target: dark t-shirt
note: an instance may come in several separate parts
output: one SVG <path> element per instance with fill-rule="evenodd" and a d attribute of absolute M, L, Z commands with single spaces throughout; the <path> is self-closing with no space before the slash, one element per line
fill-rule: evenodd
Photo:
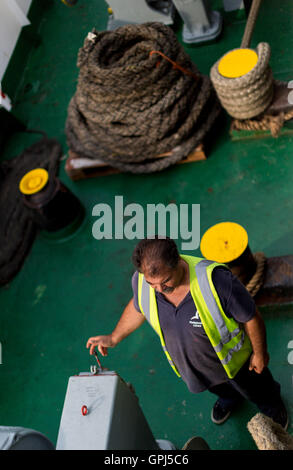
<path fill-rule="evenodd" d="M 167 349 L 181 376 L 191 392 L 197 393 L 228 380 L 226 373 L 205 332 L 190 292 L 185 297 L 177 307 L 170 303 L 163 294 L 156 292 L 156 296 L 160 325 Z M 238 323 L 244 323 L 252 319 L 255 314 L 255 302 L 241 282 L 228 270 L 217 266 L 212 273 L 212 279 L 224 311 L 228 317 L 233 317 Z M 138 272 L 135 272 L 132 278 L 132 284 L 135 308 L 140 312 L 137 291 Z"/>

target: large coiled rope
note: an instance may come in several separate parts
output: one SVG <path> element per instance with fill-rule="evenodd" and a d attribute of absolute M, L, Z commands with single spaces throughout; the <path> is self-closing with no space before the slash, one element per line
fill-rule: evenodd
<path fill-rule="evenodd" d="M 80 70 L 76 92 L 69 103 L 66 125 L 67 142 L 70 149 L 80 155 L 93 159 L 98 159 L 120 170 L 135 173 L 148 173 L 162 170 L 188 156 L 204 138 L 210 129 L 219 113 L 221 108 L 209 78 L 200 74 L 197 68 L 178 41 L 171 28 L 160 23 L 146 23 L 142 25 L 127 25 L 112 31 L 99 32 L 94 29 L 86 38 L 83 47 L 79 50 L 77 64 Z M 167 152 L 170 156 L 156 158 Z"/>

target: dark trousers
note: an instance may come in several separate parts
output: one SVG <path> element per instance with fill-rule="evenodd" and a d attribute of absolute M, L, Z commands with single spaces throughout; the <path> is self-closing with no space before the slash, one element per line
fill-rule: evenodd
<path fill-rule="evenodd" d="M 280 393 L 280 384 L 274 380 L 270 370 L 266 367 L 261 374 L 249 370 L 249 360 L 245 364 L 232 380 L 230 379 L 226 382 L 209 388 L 209 391 L 217 395 L 220 399 L 221 404 L 228 409 L 232 408 L 245 398 L 257 405 L 260 411 L 273 419 L 274 417 L 283 406 L 283 404 Z"/>

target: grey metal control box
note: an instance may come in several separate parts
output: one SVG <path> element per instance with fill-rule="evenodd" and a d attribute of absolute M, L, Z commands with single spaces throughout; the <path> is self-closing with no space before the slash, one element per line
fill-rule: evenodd
<path fill-rule="evenodd" d="M 95 374 L 84 373 L 77 376 L 73 376 L 69 378 L 56 446 L 56 450 L 155 450 L 163 447 L 159 443 L 164 441 L 156 441 L 152 433 L 138 402 L 138 398 L 133 391 L 120 377 L 116 372 L 102 371 Z M 164 448 L 175 449 L 171 444 Z"/>

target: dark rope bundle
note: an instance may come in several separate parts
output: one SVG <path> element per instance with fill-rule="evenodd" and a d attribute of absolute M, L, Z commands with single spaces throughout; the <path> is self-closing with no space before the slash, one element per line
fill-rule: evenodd
<path fill-rule="evenodd" d="M 4 161 L 0 164 L 0 275 L 0 286 L 8 283 L 17 273 L 21 267 L 31 247 L 37 232 L 37 227 L 23 203 L 21 194 L 19 190 L 19 183 L 21 179 L 27 172 L 39 167 L 47 169 L 50 177 L 56 176 L 62 151 L 60 144 L 54 139 L 48 139 L 45 133 L 41 132 L 44 136 L 43 138 L 22 152 L 22 154 L 10 160 Z"/>
<path fill-rule="evenodd" d="M 70 149 L 80 155 L 92 159 L 98 159 L 120 170 L 135 173 L 148 173 L 161 170 L 183 159 L 201 143 L 217 117 L 221 109 L 210 81 L 209 77 L 201 75 L 178 41 L 171 28 L 160 23 L 146 23 L 142 25 L 126 25 L 114 31 L 98 32 L 94 29 L 87 37 L 78 55 L 79 78 L 76 92 L 69 104 L 66 126 L 67 141 Z M 165 153 L 169 155 L 161 158 L 156 158 Z"/>

